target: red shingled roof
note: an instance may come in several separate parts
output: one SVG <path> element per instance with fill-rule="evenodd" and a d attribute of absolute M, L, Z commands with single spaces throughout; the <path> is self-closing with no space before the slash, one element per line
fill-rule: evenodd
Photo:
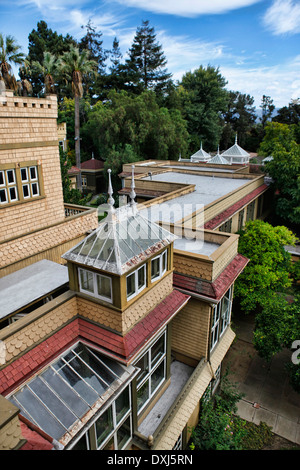
<path fill-rule="evenodd" d="M 52 443 L 52 438 L 48 437 L 43 431 L 38 429 L 31 423 L 26 424 L 24 421 L 28 421 L 21 416 L 20 419 L 20 426 L 22 435 L 27 442 L 18 450 L 52 450 L 54 447 Z"/>
<path fill-rule="evenodd" d="M 240 200 L 214 218 L 209 221 L 204 225 L 204 229 L 211 230 L 215 229 L 217 227 L 230 218 L 230 217 L 252 201 L 254 199 L 268 189 L 268 185 L 264 184 L 257 188 Z"/>
<path fill-rule="evenodd" d="M 96 159 L 94 159 L 93 158 L 89 160 L 81 163 L 81 169 L 86 169 L 95 170 L 102 169 L 104 166 L 104 162 Z"/>
<path fill-rule="evenodd" d="M 170 294 L 161 302 L 142 320 L 137 324 L 123 337 L 117 334 L 104 329 L 93 324 L 83 319 L 79 318 L 79 326 L 80 334 L 83 338 L 92 342 L 99 347 L 99 346 L 116 358 L 125 362 L 129 362 L 153 335 L 175 315 L 188 301 L 190 297 L 174 289 L 172 293 Z"/>
<path fill-rule="evenodd" d="M 223 271 L 214 282 L 210 282 L 190 277 L 174 272 L 173 277 L 173 283 L 174 287 L 180 289 L 206 297 L 218 301 L 220 300 L 245 267 L 249 261 L 247 258 L 238 253 L 235 257 Z"/>
<path fill-rule="evenodd" d="M 170 294 L 161 302 L 142 320 L 123 337 L 80 318 L 76 318 L 70 323 L 38 345 L 5 367 L 0 372 L 0 393 L 7 395 L 22 383 L 73 344 L 81 339 L 86 340 L 99 347 L 119 360 L 123 360 L 126 364 L 143 345 L 186 304 L 190 297 L 174 289 L 174 291 Z"/>

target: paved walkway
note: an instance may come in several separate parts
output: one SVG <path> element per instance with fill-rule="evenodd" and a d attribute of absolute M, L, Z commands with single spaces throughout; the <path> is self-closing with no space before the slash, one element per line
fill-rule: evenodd
<path fill-rule="evenodd" d="M 286 350 L 275 356 L 269 364 L 258 356 L 252 344 L 253 324 L 251 317 L 243 317 L 238 319 L 233 318 L 233 327 L 236 332 L 237 336 L 224 361 L 224 367 L 228 364 L 232 373 L 229 377 L 231 381 L 235 382 L 238 388 L 244 395 L 238 404 L 238 413 L 242 418 L 257 424 L 262 421 L 269 425 L 274 433 L 300 446 L 300 395 L 293 390 L 289 383 L 288 377 L 284 368 L 284 364 L 291 360 L 291 352 Z"/>

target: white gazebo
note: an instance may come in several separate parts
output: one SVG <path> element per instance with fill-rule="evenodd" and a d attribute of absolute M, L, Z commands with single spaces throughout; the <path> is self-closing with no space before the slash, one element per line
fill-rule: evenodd
<path fill-rule="evenodd" d="M 236 134 L 235 140 L 235 144 L 227 150 L 222 153 L 221 156 L 227 160 L 227 163 L 232 164 L 245 164 L 249 162 L 250 154 L 240 147 L 237 142 L 237 136 Z"/>
<path fill-rule="evenodd" d="M 190 157 L 190 161 L 193 162 L 206 162 L 211 159 L 211 155 L 203 150 L 202 143 L 201 141 L 201 145 L 200 150 L 199 150 Z"/>

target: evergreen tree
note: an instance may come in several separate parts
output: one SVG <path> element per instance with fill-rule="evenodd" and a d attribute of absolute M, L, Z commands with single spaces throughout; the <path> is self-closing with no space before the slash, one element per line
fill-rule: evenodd
<path fill-rule="evenodd" d="M 264 128 L 268 120 L 271 120 L 273 112 L 275 109 L 275 105 L 274 107 L 273 101 L 270 97 L 270 96 L 263 95 L 260 107 L 262 108 L 262 114 L 261 121 L 263 128 Z"/>
<path fill-rule="evenodd" d="M 65 52 L 68 51 L 71 45 L 76 46 L 76 41 L 68 33 L 65 37 L 52 30 L 44 20 L 37 23 L 37 30 L 33 29 L 28 37 L 29 43 L 27 61 L 30 67 L 34 61 L 43 64 L 44 60 L 44 52 L 49 52 L 57 58 Z M 42 71 L 38 70 L 32 70 L 29 76 L 28 70 L 22 69 L 21 73 L 24 78 L 30 79 L 33 89 L 33 94 L 37 95 L 43 92 L 44 86 L 44 75 Z M 58 78 L 57 83 L 57 92 L 59 99 L 63 96 L 71 96 L 71 89 L 67 87 L 65 82 L 62 78 Z"/>
<path fill-rule="evenodd" d="M 239 144 L 243 147 L 246 145 L 247 135 L 252 129 L 256 119 L 254 102 L 254 98 L 249 95 L 243 94 L 237 91 L 230 91 L 229 94 L 228 110 L 223 114 L 226 124 L 223 130 L 221 148 L 227 148 L 234 140 L 236 134 L 238 134 L 238 138 Z"/>
<path fill-rule="evenodd" d="M 167 61 L 165 57 L 161 46 L 156 40 L 156 35 L 153 27 L 149 27 L 149 21 L 143 21 L 142 26 L 138 28 L 132 45 L 129 51 L 129 57 L 126 61 L 126 68 L 130 85 L 135 92 L 139 93 L 143 91 L 151 89 L 155 91 L 158 90 L 162 90 L 168 83 L 171 77 L 166 68 Z"/>

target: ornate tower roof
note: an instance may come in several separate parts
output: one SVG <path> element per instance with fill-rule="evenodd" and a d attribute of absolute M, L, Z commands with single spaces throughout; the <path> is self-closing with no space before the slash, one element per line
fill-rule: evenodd
<path fill-rule="evenodd" d="M 82 265 L 93 267 L 112 273 L 121 275 L 125 273 L 134 266 L 141 263 L 165 246 L 169 245 L 177 237 L 157 224 L 152 222 L 140 214 L 135 201 L 134 180 L 134 166 L 132 166 L 132 180 L 130 196 L 131 200 L 130 204 L 115 210 L 110 174 L 111 170 L 109 170 L 108 203 L 106 207 L 107 216 L 101 222 L 95 231 L 62 256 L 64 259 L 78 263 Z"/>
<path fill-rule="evenodd" d="M 200 150 L 199 150 L 191 156 L 191 161 L 196 162 L 200 161 L 198 162 L 204 161 L 202 162 L 208 161 L 211 157 L 211 155 L 205 151 L 204 152 L 202 145 L 202 141 L 201 143 Z"/>

